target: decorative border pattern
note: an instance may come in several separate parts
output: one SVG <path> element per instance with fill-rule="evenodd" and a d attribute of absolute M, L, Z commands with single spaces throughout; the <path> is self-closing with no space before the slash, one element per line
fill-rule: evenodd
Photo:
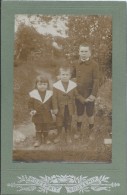
<path fill-rule="evenodd" d="M 48 193 L 49 192 L 60 193 L 60 192 L 63 187 L 66 189 L 67 193 L 79 192 L 81 193 L 93 191 L 109 191 L 114 187 L 118 187 L 121 185 L 118 183 L 109 183 L 108 179 L 110 178 L 104 175 L 88 178 L 88 176 L 84 177 L 82 175 L 77 177 L 72 175 L 52 175 L 51 177 L 46 175 L 43 177 L 44 176 L 39 176 L 39 178 L 38 178 L 31 176 L 23 175 L 25 176 L 17 176 L 18 180 L 16 183 L 8 183 L 7 186 L 9 187 L 16 188 L 18 192 L 19 191 L 32 191 L 36 190 L 38 192 Z"/>

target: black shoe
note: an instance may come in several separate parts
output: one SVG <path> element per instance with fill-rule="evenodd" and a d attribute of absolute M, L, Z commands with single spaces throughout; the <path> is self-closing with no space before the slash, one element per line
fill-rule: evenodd
<path fill-rule="evenodd" d="M 54 143 L 59 143 L 60 141 L 60 136 L 58 136 L 58 137 L 54 139 Z"/>
<path fill-rule="evenodd" d="M 93 129 L 94 125 L 95 124 L 89 124 L 89 129 Z"/>

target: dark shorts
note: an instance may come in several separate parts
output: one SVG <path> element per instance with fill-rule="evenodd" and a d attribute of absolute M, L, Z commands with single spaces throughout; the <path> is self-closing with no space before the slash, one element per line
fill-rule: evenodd
<path fill-rule="evenodd" d="M 94 102 L 90 102 L 83 104 L 78 100 L 76 98 L 76 104 L 77 114 L 78 116 L 82 116 L 84 113 L 86 109 L 86 113 L 88 117 L 89 117 L 93 116 L 94 112 Z"/>

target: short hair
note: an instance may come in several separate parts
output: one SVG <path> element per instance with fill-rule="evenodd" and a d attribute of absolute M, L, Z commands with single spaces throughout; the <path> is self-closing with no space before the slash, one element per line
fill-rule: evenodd
<path fill-rule="evenodd" d="M 67 71 L 71 71 L 70 72 L 72 75 L 72 70 L 71 66 L 65 65 L 63 65 L 59 67 L 59 74 L 61 70 Z"/>
<path fill-rule="evenodd" d="M 49 86 L 49 81 L 47 77 L 43 75 L 39 75 L 36 77 L 35 84 L 35 89 L 37 87 L 37 83 L 40 82 L 44 83 L 48 83 Z"/>
<path fill-rule="evenodd" d="M 81 47 L 89 47 L 90 51 L 92 51 L 92 47 L 91 44 L 87 43 L 82 43 L 79 45 L 79 49 Z"/>

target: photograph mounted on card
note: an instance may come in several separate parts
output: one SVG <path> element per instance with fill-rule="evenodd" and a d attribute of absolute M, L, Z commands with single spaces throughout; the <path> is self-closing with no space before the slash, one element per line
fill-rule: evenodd
<path fill-rule="evenodd" d="M 1 162 L 2 166 L 2 194 L 21 194 L 26 193 L 31 194 L 49 193 L 53 194 L 58 193 L 62 194 L 71 193 L 87 193 L 87 192 L 113 195 L 117 193 L 121 194 L 125 193 L 125 165 L 126 161 L 125 154 L 126 118 L 125 120 L 126 86 L 126 55 L 125 2 L 68 2 L 18 1 L 2 1 L 2 64 L 1 68 L 2 72 L 2 121 L 1 140 L 2 148 L 1 152 L 2 158 Z M 7 25 L 9 30 L 6 29 Z"/>
<path fill-rule="evenodd" d="M 93 161 L 94 162 L 112 162 L 112 145 L 111 141 L 112 125 L 112 17 L 109 15 L 75 15 L 77 16 L 69 15 L 25 15 L 15 15 L 14 70 L 14 108 L 13 155 L 13 160 L 24 161 L 42 161 L 83 162 Z"/>

